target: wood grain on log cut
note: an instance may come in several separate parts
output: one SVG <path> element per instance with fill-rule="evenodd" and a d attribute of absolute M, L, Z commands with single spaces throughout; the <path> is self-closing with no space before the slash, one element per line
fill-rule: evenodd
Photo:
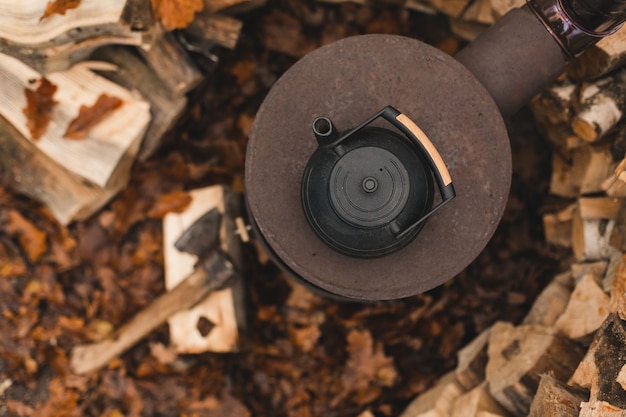
<path fill-rule="evenodd" d="M 617 314 L 622 320 L 626 320 L 626 255 L 623 253 L 613 275 L 610 292 L 610 311 Z"/>
<path fill-rule="evenodd" d="M 626 159 L 623 159 L 615 168 L 606 178 L 602 183 L 601 187 L 603 191 L 605 191 L 607 195 L 615 197 L 626 197 Z"/>
<path fill-rule="evenodd" d="M 592 274 L 597 277 L 603 277 L 607 271 L 609 263 L 609 261 L 606 261 L 602 261 L 586 262 L 575 262 L 570 265 L 570 269 L 574 283 L 574 284 L 578 284 L 587 274 Z"/>
<path fill-rule="evenodd" d="M 150 66 L 155 71 L 157 76 L 169 92 L 172 98 L 179 98 L 183 96 L 192 89 L 196 87 L 203 79 L 202 75 L 190 58 L 188 54 L 174 37 L 174 34 L 165 34 L 160 38 L 147 50 L 143 49 L 139 49 Z"/>
<path fill-rule="evenodd" d="M 570 298 L 572 290 L 572 278 L 571 273 L 565 273 L 569 282 L 563 283 L 562 279 L 555 279 L 543 290 L 534 302 L 530 310 L 523 320 L 523 324 L 533 324 L 545 326 L 553 326 L 561 314 L 564 312 Z"/>
<path fill-rule="evenodd" d="M 19 7 L 12 0 L 0 0 L 0 52 L 17 57 L 25 63 L 43 73 L 66 70 L 75 63 L 84 59 L 97 47 L 113 43 L 141 46 L 145 44 L 146 34 L 143 30 L 136 31 L 120 22 L 121 15 L 126 12 L 126 19 L 133 20 L 129 14 L 132 10 L 126 9 L 127 0 L 113 0 L 104 2 L 95 0 L 82 0 L 77 7 L 66 11 L 63 15 L 55 13 L 42 19 L 49 0 L 27 0 L 20 2 Z"/>
<path fill-rule="evenodd" d="M 620 209 L 622 200 L 620 198 L 610 197 L 597 197 L 589 198 L 582 197 L 577 200 L 581 218 L 587 220 L 593 220 L 606 219 L 615 220 Z"/>
<path fill-rule="evenodd" d="M 450 414 L 448 415 L 451 417 L 475 417 L 482 412 L 488 412 L 503 415 L 507 413 L 505 409 L 492 397 L 487 387 L 486 383 L 483 383 L 468 392 L 463 394 L 456 399 Z"/>
<path fill-rule="evenodd" d="M 594 142 L 602 138 L 617 125 L 617 123 L 623 118 L 624 96 L 626 93 L 626 72 L 622 72 L 617 75 L 605 78 L 585 88 L 581 92 L 581 110 L 574 118 L 572 122 L 573 131 L 580 137 L 589 142 Z"/>
<path fill-rule="evenodd" d="M 615 33 L 602 39 L 596 44 L 587 49 L 581 56 L 570 65 L 567 72 L 570 77 L 575 80 L 592 80 L 607 74 L 613 70 L 621 67 L 626 64 L 626 27 L 623 27 Z"/>
<path fill-rule="evenodd" d="M 442 377 L 435 386 L 425 392 L 412 401 L 399 417 L 448 417 L 452 409 L 455 400 L 464 392 L 462 388 L 456 380 L 454 372 L 450 372 Z"/>
<path fill-rule="evenodd" d="M 615 219 L 616 222 L 609 242 L 611 246 L 623 252 L 626 251 L 626 205 L 622 198 L 620 208 Z"/>
<path fill-rule="evenodd" d="M 565 310 L 555 323 L 555 327 L 559 333 L 571 339 L 579 339 L 587 336 L 595 332 L 602 324 L 608 316 L 609 312 L 609 297 L 604 291 L 598 283 L 599 278 L 593 274 L 589 273 L 584 276 L 574 289 Z"/>
<path fill-rule="evenodd" d="M 487 361 L 487 344 L 489 339 L 490 327 L 478 335 L 475 339 L 460 350 L 457 355 L 458 359 L 458 364 L 455 372 L 457 381 L 464 390 L 470 390 L 482 383 L 485 378 L 485 368 Z"/>
<path fill-rule="evenodd" d="M 606 178 L 611 175 L 617 165 L 613 160 L 610 147 L 606 145 L 588 146 L 578 148 L 573 151 L 573 169 L 572 178 L 575 183 L 580 184 L 580 194 L 590 194 L 603 191 L 602 185 Z"/>
<path fill-rule="evenodd" d="M 230 49 L 234 49 L 237 44 L 243 24 L 240 20 L 225 15 L 213 14 L 206 9 L 197 14 L 194 20 L 189 27 L 185 29 L 185 39 L 195 48 L 199 50 L 209 51 L 213 46 L 218 45 Z"/>
<path fill-rule="evenodd" d="M 559 196 L 569 198 L 575 198 L 581 195 L 592 194 L 604 191 L 607 179 L 614 174 L 617 164 L 613 161 L 610 146 L 604 144 L 592 146 L 581 146 L 569 151 L 564 149 L 554 153 L 552 164 L 552 171 L 550 187 L 550 193 Z"/>
<path fill-rule="evenodd" d="M 584 353 L 579 346 L 570 340 L 558 335 L 554 329 L 536 325 L 523 325 L 516 327 L 509 323 L 499 322 L 493 326 L 489 340 L 488 354 L 489 358 L 486 370 L 486 379 L 489 384 L 491 394 L 502 406 L 515 415 L 527 415 L 542 374 L 552 372 L 557 380 L 566 381 L 572 374 Z"/>
<path fill-rule="evenodd" d="M 608 403 L 603 401 L 592 401 L 588 402 L 583 402 L 581 405 L 581 411 L 578 417 L 626 417 L 626 410 L 623 410 Z"/>
<path fill-rule="evenodd" d="M 577 205 L 573 204 L 556 213 L 548 213 L 543 216 L 543 222 L 544 234 L 546 242 L 557 246 L 568 247 L 572 247 L 572 242 L 571 238 L 572 234 L 572 225 L 574 213 Z"/>
<path fill-rule="evenodd" d="M 141 93 L 150 104 L 151 120 L 144 137 L 138 159 L 144 160 L 151 156 L 159 146 L 164 135 L 177 121 L 186 107 L 187 101 L 186 97 L 171 98 L 169 92 L 164 86 L 153 69 L 142 59 L 138 56 L 132 48 L 123 46 L 108 46 L 98 50 L 92 55 L 92 59 L 110 62 L 116 66 L 115 70 L 98 72 L 104 77 L 130 90 L 135 89 Z"/>
<path fill-rule="evenodd" d="M 626 391 L 626 365 L 624 365 L 621 369 L 616 380 L 619 385 Z"/>
<path fill-rule="evenodd" d="M 228 286 L 212 293 L 188 311 L 179 312 L 168 319 L 171 344 L 178 353 L 197 353 L 209 351 L 220 352 L 229 352 L 237 350 L 240 346 L 240 337 L 245 328 L 245 313 L 243 301 L 243 283 L 241 278 L 235 278 L 230 281 Z M 243 264 L 241 242 L 235 233 L 237 229 L 235 219 L 241 212 L 240 195 L 229 189 L 221 186 L 214 186 L 190 192 L 192 201 L 183 213 L 168 213 L 163 220 L 165 280 L 167 290 L 173 289 L 192 272 L 197 261 L 197 256 L 182 252 L 175 248 L 174 244 L 183 232 L 205 213 L 216 207 L 222 215 L 222 223 L 220 233 L 221 248 L 239 269 Z M 201 329 L 199 323 L 206 323 L 208 332 Z"/>
<path fill-rule="evenodd" d="M 581 402 L 587 399 L 583 392 L 568 386 L 552 377 L 548 374 L 541 376 L 540 383 L 529 413 L 527 417 L 577 417 L 579 414 Z"/>
<path fill-rule="evenodd" d="M 46 78 L 58 88 L 53 98 L 57 103 L 52 110 L 49 125 L 39 140 L 34 142 L 35 146 L 57 163 L 95 185 L 102 188 L 116 187 L 115 182 L 126 183 L 131 165 L 137 153 L 150 119 L 149 104 L 127 90 L 95 74 L 86 63 L 76 66 L 65 72 L 49 74 Z M 23 111 L 26 107 L 25 88 L 33 89 L 33 83 L 41 79 L 41 75 L 14 58 L 0 54 L 0 82 L 3 87 L 0 91 L 0 113 L 26 137 L 32 139 L 27 124 L 27 119 Z M 69 140 L 63 137 L 71 121 L 77 117 L 81 106 L 91 107 L 103 93 L 119 99 L 123 102 L 121 107 L 113 112 L 88 131 L 84 140 Z"/>
<path fill-rule="evenodd" d="M 626 408 L 626 392 L 617 380 L 622 368 L 626 363 L 626 326 L 626 322 L 620 319 L 618 315 L 611 314 L 603 324 L 596 334 L 592 343 L 583 359 L 578 366 L 569 383 L 590 390 L 590 400 L 595 401 L 605 401 L 617 407 Z"/>
<path fill-rule="evenodd" d="M 89 216 L 107 202 L 119 189 L 111 189 L 105 190 L 90 184 L 54 161 L 44 153 L 37 149 L 35 145 L 18 131 L 7 120 L 0 116 L 0 163 L 10 175 L 13 187 L 18 191 L 46 205 L 56 219 L 62 224 L 67 224 L 74 220 L 80 220 Z"/>

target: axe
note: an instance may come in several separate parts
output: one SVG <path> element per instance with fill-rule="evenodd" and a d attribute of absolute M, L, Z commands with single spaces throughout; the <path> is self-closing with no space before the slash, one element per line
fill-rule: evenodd
<path fill-rule="evenodd" d="M 101 368 L 131 347 L 174 314 L 191 308 L 201 301 L 211 292 L 221 287 L 232 277 L 236 275 L 233 265 L 219 249 L 221 216 L 217 209 L 213 209 L 194 222 L 178 239 L 175 244 L 176 249 L 198 256 L 198 260 L 192 273 L 173 289 L 163 294 L 138 313 L 129 321 L 105 339 L 96 343 L 77 346 L 71 352 L 70 366 L 76 374 L 84 374 Z"/>

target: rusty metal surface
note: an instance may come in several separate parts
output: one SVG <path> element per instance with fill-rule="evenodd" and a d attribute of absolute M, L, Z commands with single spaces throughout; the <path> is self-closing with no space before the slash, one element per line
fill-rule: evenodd
<path fill-rule="evenodd" d="M 527 7 L 523 9 L 514 9 L 497 22 L 487 31 L 457 54 L 455 58 L 469 69 L 491 94 L 505 118 L 513 114 L 529 101 L 539 92 L 546 87 L 565 70 L 566 58 L 557 41 L 535 15 Z"/>
<path fill-rule="evenodd" d="M 510 149 L 504 124 L 495 104 L 482 85 L 461 65 L 449 56 L 416 40 L 390 35 L 369 35 L 346 39 L 316 50 L 297 63 L 275 84 L 258 112 L 251 134 L 246 159 L 246 190 L 248 206 L 263 239 L 288 270 L 316 287 L 348 298 L 369 300 L 401 298 L 431 289 L 456 275 L 478 255 L 493 234 L 504 210 L 509 191 L 511 172 Z M 457 191 L 457 198 L 428 221 L 419 235 L 405 248 L 391 255 L 374 259 L 356 259 L 341 254 L 326 246 L 309 227 L 300 203 L 300 187 L 303 170 L 317 144 L 310 126 L 315 117 L 323 115 L 331 117 L 339 129 L 346 129 L 356 125 L 386 105 L 392 105 L 418 123 L 441 153 L 449 168 Z"/>

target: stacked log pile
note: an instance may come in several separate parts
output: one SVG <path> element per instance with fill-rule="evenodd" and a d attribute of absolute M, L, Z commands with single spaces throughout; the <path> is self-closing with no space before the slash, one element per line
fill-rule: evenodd
<path fill-rule="evenodd" d="M 626 416 L 626 202 L 626 122 L 622 119 L 626 106 L 626 70 L 620 67 L 626 62 L 626 30 L 621 30 L 613 36 L 605 39 L 572 64 L 556 84 L 533 101 L 531 110 L 553 148 L 553 171 L 551 179 L 551 205 L 544 216 L 545 235 L 549 243 L 572 248 L 571 269 L 557 276 L 538 298 L 521 325 L 498 321 L 459 353 L 457 369 L 443 378 L 429 391 L 415 399 L 401 417 L 498 416 L 579 416 L 583 417 Z"/>
<path fill-rule="evenodd" d="M 64 1 L 30 0 L 17 7 L 11 0 L 0 0 L 0 77 L 3 87 L 0 93 L 0 162 L 12 175 L 14 188 L 44 203 L 61 224 L 87 218 L 126 186 L 131 167 L 136 159 L 145 160 L 158 148 L 163 137 L 183 113 L 187 103 L 186 94 L 198 85 L 205 77 L 188 54 L 190 50 L 214 59 L 210 52 L 214 45 L 234 49 L 242 23 L 227 14 L 234 7 L 251 6 L 255 2 L 194 0 L 183 6 L 172 0 L 120 0 L 105 2 L 90 0 Z"/>

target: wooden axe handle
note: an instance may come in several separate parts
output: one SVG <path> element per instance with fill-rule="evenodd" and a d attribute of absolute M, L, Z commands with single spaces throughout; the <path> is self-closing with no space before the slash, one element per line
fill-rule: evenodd
<path fill-rule="evenodd" d="M 224 284 L 234 273 L 232 268 L 224 268 L 224 261 L 220 255 L 216 253 L 208 259 L 204 266 L 198 267 L 188 277 L 172 290 L 163 294 L 137 314 L 129 321 L 107 338 L 96 343 L 77 346 L 72 349 L 70 363 L 73 373 L 84 374 L 101 368 L 108 364 L 111 360 L 120 355 L 164 322 L 175 313 L 192 307 L 202 300 L 212 291 Z M 213 272 L 214 269 L 216 274 L 206 272 Z"/>

